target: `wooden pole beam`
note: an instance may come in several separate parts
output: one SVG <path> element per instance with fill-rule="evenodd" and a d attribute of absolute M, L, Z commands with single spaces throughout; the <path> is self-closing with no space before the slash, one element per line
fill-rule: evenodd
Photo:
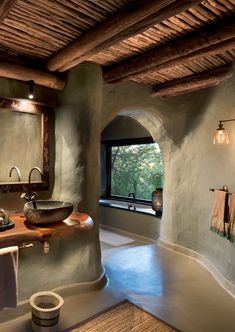
<path fill-rule="evenodd" d="M 1 24 L 7 15 L 10 11 L 12 7 L 13 7 L 17 0 L 1 0 L 0 3 L 0 24 Z"/>
<path fill-rule="evenodd" d="M 198 59 L 204 56 L 218 53 L 224 46 L 222 44 L 223 41 L 228 41 L 226 45 L 230 49 L 234 47 L 233 38 L 235 38 L 235 22 L 230 22 L 223 26 L 219 25 L 215 27 L 194 33 L 186 37 L 181 38 L 149 51 L 142 55 L 134 57 L 126 61 L 107 70 L 104 74 L 104 78 L 106 82 L 115 82 L 133 78 L 146 73 L 162 69 L 168 69 L 167 64 L 174 66 L 180 63 L 182 64 L 186 61 L 190 61 Z M 231 47 L 229 45 L 231 41 Z"/>
<path fill-rule="evenodd" d="M 65 80 L 62 78 L 46 72 L 35 69 L 29 68 L 21 65 L 9 63 L 4 61 L 0 61 L 0 77 L 8 78 L 23 81 L 28 81 L 33 80 L 36 84 L 44 86 L 50 88 L 54 89 L 61 90 L 64 88 L 65 84 Z"/>
<path fill-rule="evenodd" d="M 171 60 L 165 62 L 161 64 L 153 66 L 154 67 L 147 68 L 139 73 L 132 74 L 128 76 L 128 81 L 129 80 L 136 77 L 141 78 L 141 76 L 145 76 L 145 75 L 153 73 L 157 73 L 159 70 L 164 71 L 164 70 L 168 71 L 172 69 L 177 66 L 182 65 L 205 58 L 211 56 L 230 50 L 235 49 L 235 38 L 233 38 L 222 42 L 202 49 L 181 57 Z M 120 80 L 122 80 L 127 79 L 127 77 L 124 78 Z"/>
<path fill-rule="evenodd" d="M 85 53 L 78 56 L 61 67 L 59 69 L 60 72 L 63 72 L 67 70 L 88 59 L 99 52 L 108 48 L 130 37 L 141 33 L 156 24 L 161 22 L 165 20 L 198 4 L 203 0 L 179 0 L 170 4 L 151 15 L 133 25 L 130 26 L 124 30 L 118 33 L 114 36 L 101 43 L 94 47 L 93 47 Z"/>
<path fill-rule="evenodd" d="M 153 96 L 166 97 L 170 97 L 179 95 L 195 91 L 213 86 L 219 85 L 224 81 L 232 77 L 233 73 L 232 66 L 230 65 L 226 65 L 210 70 L 200 73 L 192 75 L 153 86 L 151 95 Z"/>
<path fill-rule="evenodd" d="M 48 64 L 48 68 L 51 72 L 59 69 L 63 67 L 75 59 L 80 57 L 87 52 L 101 44 L 107 40 L 111 38 L 115 39 L 115 35 L 116 35 L 128 28 L 143 20 L 176 0 L 139 0 L 137 1 L 133 1 L 131 4 L 105 20 L 96 27 L 85 34 L 76 41 L 71 44 L 63 50 L 57 53 L 49 59 Z"/>

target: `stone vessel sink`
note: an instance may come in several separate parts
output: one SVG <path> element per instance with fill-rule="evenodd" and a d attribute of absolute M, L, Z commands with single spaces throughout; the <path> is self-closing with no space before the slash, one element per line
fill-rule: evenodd
<path fill-rule="evenodd" d="M 61 201 L 45 200 L 34 200 L 36 201 L 32 201 L 25 203 L 24 208 L 24 213 L 26 218 L 30 223 L 35 224 L 49 224 L 58 222 L 64 220 L 72 213 L 73 209 L 73 204 L 68 202 Z"/>

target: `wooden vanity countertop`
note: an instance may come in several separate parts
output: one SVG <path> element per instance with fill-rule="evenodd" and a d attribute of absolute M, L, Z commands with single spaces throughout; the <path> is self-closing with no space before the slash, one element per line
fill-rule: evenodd
<path fill-rule="evenodd" d="M 75 233 L 77 231 L 90 230 L 93 226 L 93 222 L 91 218 L 85 213 L 73 212 L 66 220 L 59 222 L 51 224 L 47 224 L 38 226 L 32 224 L 27 221 L 23 213 L 19 213 L 11 214 L 10 219 L 15 223 L 15 227 L 11 229 L 0 232 L 0 248 L 6 247 L 14 245 L 20 245 L 23 243 L 33 241 L 44 241 L 48 239 L 53 236 L 63 236 Z"/>

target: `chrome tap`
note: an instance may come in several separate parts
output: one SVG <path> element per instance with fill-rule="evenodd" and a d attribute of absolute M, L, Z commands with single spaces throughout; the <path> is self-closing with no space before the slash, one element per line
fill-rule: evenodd
<path fill-rule="evenodd" d="M 128 197 L 132 198 L 131 197 L 131 195 L 133 199 L 133 203 L 135 203 L 135 193 L 130 193 L 129 192 Z"/>
<path fill-rule="evenodd" d="M 34 167 L 30 170 L 28 180 L 28 192 L 26 193 L 22 193 L 21 198 L 23 198 L 27 201 L 33 201 L 37 194 L 36 192 L 32 192 L 31 194 L 31 176 L 34 170 L 36 170 L 40 173 L 42 182 L 43 180 L 43 175 L 41 169 L 38 167 Z"/>
<path fill-rule="evenodd" d="M 133 201 L 132 199 L 132 202 L 135 203 L 135 193 L 129 193 L 128 196 L 130 199 L 132 196 Z M 128 207 L 129 210 L 132 206 L 133 207 L 134 211 L 136 207 L 134 206 L 136 205 L 129 204 Z"/>
<path fill-rule="evenodd" d="M 19 168 L 17 166 L 13 166 L 10 170 L 9 175 L 10 178 L 12 174 L 13 169 L 14 170 L 15 169 L 17 173 L 18 176 L 18 180 L 20 183 L 21 179 L 21 174 Z"/>

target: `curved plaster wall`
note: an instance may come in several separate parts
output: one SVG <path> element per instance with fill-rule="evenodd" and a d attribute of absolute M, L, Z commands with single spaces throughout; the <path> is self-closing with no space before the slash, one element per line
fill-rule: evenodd
<path fill-rule="evenodd" d="M 73 241 L 76 241 L 74 248 L 69 254 L 77 271 L 76 275 L 70 277 L 70 282 L 91 281 L 96 280 L 100 277 L 102 270 L 99 237 L 98 203 L 99 187 L 99 171 L 100 127 L 103 82 L 101 68 L 95 64 L 86 62 L 70 71 L 66 87 L 60 96 L 60 104 L 55 115 L 56 142 L 55 183 L 53 194 L 53 198 L 73 202 L 75 211 L 83 211 L 89 214 L 93 218 L 94 226 L 89 232 L 82 232 L 75 235 Z M 65 259 L 62 264 L 67 264 Z"/>
<path fill-rule="evenodd" d="M 52 275 L 48 269 L 45 269 L 45 264 L 41 265 L 38 263 L 42 261 L 41 256 L 43 256 L 43 248 L 41 243 L 36 243 L 32 250 L 29 249 L 19 253 L 19 267 L 18 276 L 19 286 L 18 288 L 19 300 L 23 300 L 31 295 L 39 289 L 49 289 L 49 284 L 54 287 L 52 280 L 54 279 L 47 276 Z M 27 99 L 28 90 L 28 86 L 23 82 L 8 79 L 0 78 L 1 97 L 12 98 L 20 98 Z M 24 200 L 20 198 L 22 192 L 13 192 L 9 193 L 0 193 L 0 208 L 12 211 L 18 211 L 22 212 L 25 202 Z M 54 182 L 54 174 L 53 170 L 54 166 L 54 135 L 53 114 L 51 114 L 50 123 L 50 137 L 51 147 L 50 160 L 51 164 L 50 175 L 50 190 L 38 192 L 40 199 L 47 199 L 51 197 L 52 189 Z M 35 89 L 35 100 L 50 105 L 54 110 L 57 100 L 57 92 L 38 86 Z M 11 147 L 12 142 L 9 139 L 9 150 L 12 150 Z M 1 128 L 7 124 L 2 122 L 1 122 Z M 44 263 L 49 257 L 43 257 Z M 22 132 L 22 142 L 24 139 L 24 132 Z M 58 282 L 59 279 L 64 276 L 59 276 Z M 10 126 L 9 133 L 12 129 Z M 53 255 L 50 255 L 50 260 Z M 19 148 L 23 148 L 21 145 Z"/>
<path fill-rule="evenodd" d="M 39 242 L 35 242 L 34 247 L 20 251 L 19 256 L 19 270 L 18 274 L 19 286 L 19 301 L 29 298 L 34 293 L 39 291 L 48 290 L 75 283 L 97 281 L 103 272 L 101 264 L 100 247 L 98 234 L 99 222 L 98 217 L 99 161 L 100 127 L 103 80 L 100 66 L 90 63 L 84 63 L 69 72 L 66 89 L 57 95 L 49 89 L 36 88 L 37 94 L 36 99 L 51 104 L 52 100 L 55 106 L 55 134 L 53 125 L 51 129 L 52 147 L 53 157 L 51 161 L 54 169 L 54 157 L 55 161 L 55 177 L 52 170 L 50 174 L 54 181 L 51 180 L 51 190 L 47 192 L 39 192 L 40 199 L 49 198 L 73 201 L 75 210 L 87 212 L 93 218 L 94 228 L 90 231 L 77 233 L 67 236 L 50 240 L 50 250 L 48 255 L 43 254 L 43 245 Z M 1 97 L 25 97 L 28 89 L 24 84 L 10 80 L 4 80 L 0 79 Z M 20 193 L 0 194 L 0 207 L 16 211 L 22 211 L 24 202 L 20 197 Z M 57 138 L 54 140 L 54 133 Z"/>
<path fill-rule="evenodd" d="M 28 85 L 24 82 L 17 81 L 12 79 L 0 78 L 0 98 L 14 98 L 27 99 L 28 93 Z M 12 192 L 10 193 L 0 193 L 0 208 L 16 211 L 22 211 L 25 201 L 20 198 L 21 193 L 17 192 Z M 57 92 L 54 90 L 45 88 L 40 86 L 35 86 L 35 100 L 46 104 L 50 106 L 54 109 L 56 104 L 57 98 Z M 46 199 L 51 196 L 52 189 L 54 179 L 53 176 L 54 158 L 53 147 L 54 143 L 54 139 L 53 114 L 50 114 L 50 125 L 51 129 L 50 133 L 51 151 L 50 157 L 51 165 L 50 174 L 52 175 L 50 179 L 50 190 L 46 191 L 40 191 L 40 199 Z M 8 139 L 8 148 L 10 152 L 14 151 L 14 149 L 11 145 L 15 143 Z M 23 170 L 21 168 L 21 173 L 26 173 L 28 177 L 29 169 Z M 7 127 L 10 133 L 13 127 L 8 125 L 7 123 Z M 21 142 L 24 141 L 24 132 L 22 132 Z M 2 121 L 1 123 L 1 127 L 6 126 L 6 123 Z M 2 163 L 8 164 L 8 160 L 2 160 Z M 19 147 L 23 152 L 24 146 Z M 12 166 L 14 165 L 9 165 L 9 170 Z M 9 178 L 10 183 L 12 179 Z M 15 162 L 17 165 L 17 160 Z M 27 159 L 27 157 L 24 158 Z"/>
<path fill-rule="evenodd" d="M 145 127 L 159 144 L 162 151 L 164 163 L 164 211 L 161 224 L 161 237 L 170 242 L 184 246 L 194 250 L 208 258 L 228 279 L 235 283 L 235 262 L 233 258 L 235 249 L 234 245 L 224 238 L 220 237 L 209 230 L 210 226 L 212 199 L 212 194 L 208 189 L 212 187 L 219 188 L 224 184 L 228 184 L 230 190 L 235 190 L 234 170 L 235 166 L 235 122 L 229 125 L 232 133 L 233 143 L 227 146 L 216 146 L 212 144 L 212 135 L 220 119 L 227 118 L 234 118 L 235 112 L 235 96 L 234 91 L 235 79 L 231 79 L 219 87 L 209 89 L 192 94 L 166 99 L 151 98 L 149 89 L 133 83 L 123 83 L 107 87 L 104 93 L 104 100 L 102 124 L 103 128 L 118 114 L 122 114 L 133 117 Z"/>
<path fill-rule="evenodd" d="M 51 199 L 70 201 L 74 204 L 74 211 L 86 211 L 92 218 L 94 222 L 94 226 L 92 230 L 77 233 L 67 236 L 50 240 L 50 251 L 48 255 L 43 254 L 43 248 L 41 243 L 35 243 L 33 248 L 20 252 L 19 267 L 19 296 L 20 300 L 28 298 L 35 292 L 41 291 L 76 283 L 91 282 L 98 280 L 102 273 L 101 257 L 98 233 L 99 224 L 98 215 L 98 199 L 99 177 L 98 171 L 99 165 L 99 143 L 102 96 L 102 75 L 100 67 L 91 63 L 84 63 L 69 72 L 66 88 L 59 95 L 59 101 L 55 113 L 55 182 Z"/>

